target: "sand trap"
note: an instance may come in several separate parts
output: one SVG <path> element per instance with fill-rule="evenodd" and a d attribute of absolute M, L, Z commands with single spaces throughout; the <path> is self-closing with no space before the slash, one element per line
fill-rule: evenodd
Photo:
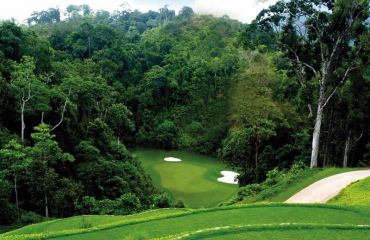
<path fill-rule="evenodd" d="M 166 161 L 171 162 L 181 162 L 182 160 L 178 158 L 171 157 L 167 157 L 163 159 Z"/>
<path fill-rule="evenodd" d="M 238 184 L 238 179 L 235 178 L 238 176 L 239 176 L 239 174 L 235 172 L 229 171 L 221 171 L 221 175 L 222 173 L 223 177 L 218 178 L 217 181 L 230 184 Z"/>

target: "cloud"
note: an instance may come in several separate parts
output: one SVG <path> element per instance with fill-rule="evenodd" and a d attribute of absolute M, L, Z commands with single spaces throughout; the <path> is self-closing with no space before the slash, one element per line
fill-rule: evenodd
<path fill-rule="evenodd" d="M 245 23 L 250 23 L 257 15 L 260 11 L 275 3 L 277 0 L 195 0 L 194 7 L 195 12 L 203 14 L 211 14 L 216 16 L 220 16 L 227 15 L 231 18 L 236 19 Z"/>
<path fill-rule="evenodd" d="M 92 9 L 97 10 L 102 9 L 106 10 L 111 11 L 119 9 L 119 7 L 125 0 L 90 0 L 47 0 L 49 1 L 41 0 L 11 0 L 1 6 L 0 11 L 0 19 L 7 19 L 14 18 L 21 22 L 30 16 L 32 12 L 37 11 L 45 10 L 51 7 L 59 7 L 63 12 L 68 5 L 73 4 L 75 5 L 88 4 Z"/>
<path fill-rule="evenodd" d="M 30 16 L 33 11 L 39 11 L 47 9 L 51 7 L 59 7 L 62 11 L 70 4 L 89 4 L 92 9 L 97 10 L 103 9 L 110 11 L 122 9 L 121 5 L 126 2 L 132 9 L 137 9 L 143 12 L 151 10 L 157 11 L 161 7 L 168 3 L 170 8 L 178 11 L 183 5 L 187 5 L 193 8 L 197 13 L 208 14 L 212 14 L 216 16 L 220 16 L 227 15 L 232 18 L 248 23 L 252 21 L 261 10 L 276 2 L 276 0 L 158 0 L 154 1 L 148 0 L 47 0 L 11 0 L 1 6 L 0 11 L 0 19 L 9 19 L 13 17 L 21 22 Z"/>

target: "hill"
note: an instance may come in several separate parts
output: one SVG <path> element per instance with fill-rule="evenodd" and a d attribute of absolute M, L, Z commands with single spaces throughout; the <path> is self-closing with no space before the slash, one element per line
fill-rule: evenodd
<path fill-rule="evenodd" d="M 268 236 L 272 239 L 295 239 L 299 233 L 300 239 L 311 239 L 316 236 L 325 236 L 325 239 L 366 239 L 370 231 L 370 212 L 362 209 L 355 209 L 348 207 L 321 205 L 261 204 L 259 205 L 237 206 L 199 210 L 161 210 L 124 217 L 111 217 L 83 216 L 70 218 L 28 226 L 1 236 L 4 240 L 17 239 L 38 239 L 42 237 L 49 239 L 64 239 L 68 240 L 77 239 L 100 239 L 109 237 L 109 239 L 122 239 L 123 235 L 127 239 L 172 239 L 179 237 L 186 239 L 219 239 L 226 236 L 230 239 L 237 239 L 249 237 L 255 237 L 255 239 L 264 239 Z"/>

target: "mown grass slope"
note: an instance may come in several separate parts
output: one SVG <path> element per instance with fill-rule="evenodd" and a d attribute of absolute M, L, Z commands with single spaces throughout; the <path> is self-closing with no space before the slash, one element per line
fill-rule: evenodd
<path fill-rule="evenodd" d="M 85 221 L 91 222 L 92 226 L 87 228 L 74 229 L 68 230 L 72 226 L 78 225 L 77 217 L 59 220 L 58 227 L 49 224 L 49 232 L 45 234 L 45 230 L 37 225 L 29 226 L 0 236 L 6 239 L 37 239 L 42 236 L 48 239 L 70 240 L 74 239 L 82 240 L 87 239 L 91 240 L 98 239 L 171 239 L 183 236 L 187 239 L 221 239 L 220 236 L 228 235 L 228 239 L 234 239 L 250 237 L 258 239 L 293 239 L 292 237 L 303 236 L 298 239 L 309 239 L 308 236 L 321 236 L 327 239 L 365 239 L 370 233 L 370 212 L 366 210 L 327 205 L 262 204 L 235 206 L 197 210 L 161 210 L 155 211 L 150 214 L 138 214 L 112 222 L 106 217 L 99 220 L 99 224 L 96 224 L 97 216 L 85 216 Z M 282 236 L 282 238 L 273 238 L 268 236 Z"/>
<path fill-rule="evenodd" d="M 289 174 L 289 172 L 285 175 L 280 176 L 280 177 L 275 184 L 271 185 L 265 183 L 261 183 L 262 188 L 261 192 L 244 197 L 244 198 L 239 204 L 251 203 L 262 202 L 284 202 L 292 196 L 301 190 L 317 181 L 333 175 L 351 171 L 360 170 L 355 168 L 326 168 L 322 169 L 316 168 L 318 169 L 307 169 L 301 170 L 293 175 Z"/>
<path fill-rule="evenodd" d="M 330 203 L 348 205 L 365 205 L 370 206 L 370 177 L 367 178 L 359 181 L 352 184 L 346 188 L 337 196 L 330 201 Z"/>

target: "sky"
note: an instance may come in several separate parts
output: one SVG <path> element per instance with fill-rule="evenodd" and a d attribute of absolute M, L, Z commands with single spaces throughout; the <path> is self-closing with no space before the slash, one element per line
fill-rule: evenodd
<path fill-rule="evenodd" d="M 9 19 L 14 18 L 20 23 L 30 16 L 33 11 L 38 11 L 45 10 L 51 7 L 59 7 L 63 12 L 67 5 L 73 4 L 77 5 L 84 4 L 88 4 L 93 10 L 101 10 L 101 9 L 110 11 L 123 9 L 123 5 L 128 6 L 132 9 L 137 9 L 143 12 L 150 10 L 157 10 L 165 5 L 169 4 L 169 8 L 178 11 L 184 6 L 192 7 L 196 13 L 211 14 L 218 16 L 228 15 L 231 18 L 247 23 L 251 22 L 261 10 L 276 2 L 276 0 L 1 0 L 0 15 L 0 19 Z"/>

